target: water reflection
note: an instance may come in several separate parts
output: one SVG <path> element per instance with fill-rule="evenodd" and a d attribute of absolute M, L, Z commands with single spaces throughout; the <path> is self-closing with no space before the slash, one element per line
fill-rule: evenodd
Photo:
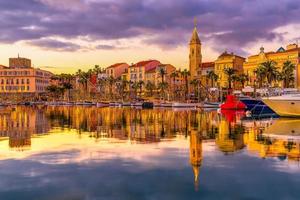
<path fill-rule="evenodd" d="M 102 159 L 108 159 L 107 152 L 124 156 L 125 152 L 135 151 L 127 157 L 137 156 L 138 152 L 144 152 L 139 160 L 145 161 L 145 157 L 151 155 L 160 155 L 152 152 L 158 149 L 160 151 L 166 147 L 162 144 L 168 145 L 168 149 L 180 148 L 187 149 L 189 156 L 189 166 L 193 173 L 193 183 L 197 192 L 201 187 L 201 169 L 205 163 L 205 154 L 211 151 L 226 156 L 242 153 L 261 158 L 277 158 L 279 162 L 288 161 L 290 165 L 298 164 L 300 159 L 300 144 L 299 140 L 300 132 L 299 120 L 281 119 L 250 120 L 245 118 L 244 113 L 231 112 L 224 112 L 220 114 L 214 111 L 210 112 L 183 110 L 176 111 L 167 109 L 144 110 L 128 108 L 58 107 L 17 107 L 13 109 L 5 109 L 0 112 L 0 151 L 5 153 L 16 150 L 23 155 L 22 159 L 41 153 L 49 153 L 53 157 L 47 159 L 47 163 L 55 164 L 72 162 L 69 154 L 60 160 L 55 158 L 54 150 L 71 151 L 76 147 L 81 149 L 88 156 L 84 157 L 81 151 L 78 160 L 97 160 L 101 153 Z M 0 160 L 20 157 L 10 154 Z M 104 154 L 98 149 L 107 150 Z M 93 144 L 98 144 L 92 149 Z M 178 143 L 169 143 L 174 141 Z M 113 144 L 121 144 L 116 146 Z"/>

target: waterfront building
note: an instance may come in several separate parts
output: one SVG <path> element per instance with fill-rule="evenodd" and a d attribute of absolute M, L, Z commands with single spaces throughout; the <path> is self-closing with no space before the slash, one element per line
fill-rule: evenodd
<path fill-rule="evenodd" d="M 46 91 L 46 87 L 50 84 L 50 79 L 53 75 L 51 72 L 31 67 L 30 63 L 32 62 L 28 59 L 24 58 L 11 58 L 9 62 L 10 62 L 10 67 L 0 66 L 0 93 L 6 93 L 13 94 L 17 93 L 26 94 L 37 94 L 42 93 Z"/>
<path fill-rule="evenodd" d="M 248 57 L 247 61 L 243 64 L 244 71 L 249 77 L 249 84 L 250 86 L 254 86 L 256 80 L 254 71 L 256 70 L 258 66 L 264 62 L 268 61 L 272 61 L 276 62 L 276 66 L 278 67 L 279 71 L 283 68 L 283 63 L 287 61 L 291 61 L 296 67 L 294 74 L 295 74 L 295 87 L 298 88 L 300 87 L 300 80 L 299 76 L 300 76 L 299 72 L 300 62 L 300 49 L 297 44 L 288 44 L 285 50 L 282 46 L 276 52 L 270 51 L 272 52 L 265 52 L 265 49 L 261 46 L 259 54 L 253 55 Z"/>
<path fill-rule="evenodd" d="M 235 53 L 229 53 L 226 51 L 220 55 L 215 62 L 215 66 L 214 71 L 215 73 L 218 77 L 217 84 L 219 87 L 226 88 L 228 87 L 228 78 L 224 71 L 224 69 L 228 68 L 232 68 L 236 70 L 237 74 L 239 74 L 243 73 L 243 63 L 245 62 L 245 58 L 242 57 L 234 54 Z"/>
<path fill-rule="evenodd" d="M 202 86 L 207 87 L 211 86 L 209 85 L 209 81 L 208 76 L 209 72 L 214 71 L 214 69 L 215 63 L 213 62 L 204 62 L 203 64 L 202 62 L 202 66 L 200 70 L 199 72 L 198 70 L 198 74 L 200 74 L 200 79 Z"/>
<path fill-rule="evenodd" d="M 129 81 L 133 83 L 135 82 L 144 81 L 145 79 L 146 72 L 155 69 L 161 64 L 159 61 L 155 60 L 150 60 L 146 61 L 142 61 L 130 66 L 129 67 L 122 75 L 123 79 Z"/>
<path fill-rule="evenodd" d="M 112 78 L 117 79 L 121 77 L 124 72 L 128 69 L 129 65 L 126 63 L 117 63 L 115 64 L 110 66 L 105 69 L 107 70 L 105 70 L 108 77 L 114 77 Z"/>
<path fill-rule="evenodd" d="M 189 53 L 189 68 L 191 79 L 194 79 L 198 77 L 198 72 L 200 68 L 201 70 L 202 63 L 201 42 L 201 41 L 198 34 L 196 23 L 195 24 L 194 29 L 192 35 L 189 45 L 190 52 Z"/>
<path fill-rule="evenodd" d="M 156 87 L 158 84 L 162 82 L 162 77 L 161 70 L 165 71 L 164 72 L 164 82 L 169 83 L 167 84 L 171 85 L 171 79 L 170 75 L 175 71 L 176 71 L 176 69 L 173 65 L 167 64 L 161 64 L 148 71 L 146 71 L 145 76 L 145 83 L 150 82 L 154 83 Z"/>

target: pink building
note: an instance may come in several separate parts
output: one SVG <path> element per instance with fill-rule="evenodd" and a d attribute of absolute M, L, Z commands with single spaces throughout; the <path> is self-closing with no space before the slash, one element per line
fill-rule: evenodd
<path fill-rule="evenodd" d="M 106 69 L 106 73 L 108 77 L 112 77 L 116 79 L 121 77 L 124 72 L 128 69 L 129 65 L 126 63 L 118 63 L 113 65 L 112 65 L 107 68 Z"/>

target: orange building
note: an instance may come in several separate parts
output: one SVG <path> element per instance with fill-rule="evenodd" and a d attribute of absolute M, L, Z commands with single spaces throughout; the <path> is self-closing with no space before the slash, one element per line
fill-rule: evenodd
<path fill-rule="evenodd" d="M 28 64 L 32 62 L 28 59 L 22 58 L 10 58 L 10 67 L 0 66 L 0 93 L 42 93 L 46 91 L 46 87 L 50 84 L 50 78 L 54 75 L 50 72 L 36 68 L 33 68 Z"/>

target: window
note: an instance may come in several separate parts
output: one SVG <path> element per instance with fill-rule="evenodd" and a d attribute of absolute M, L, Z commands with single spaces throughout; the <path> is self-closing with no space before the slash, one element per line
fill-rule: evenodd
<path fill-rule="evenodd" d="M 16 79 L 16 84 L 19 84 L 19 79 Z"/>
<path fill-rule="evenodd" d="M 30 89 L 29 85 L 28 87 L 27 85 L 27 91 L 31 90 Z"/>
<path fill-rule="evenodd" d="M 24 84 L 24 79 L 21 79 L 21 84 Z"/>
<path fill-rule="evenodd" d="M 28 78 L 27 80 L 27 84 L 30 84 L 30 80 Z"/>

